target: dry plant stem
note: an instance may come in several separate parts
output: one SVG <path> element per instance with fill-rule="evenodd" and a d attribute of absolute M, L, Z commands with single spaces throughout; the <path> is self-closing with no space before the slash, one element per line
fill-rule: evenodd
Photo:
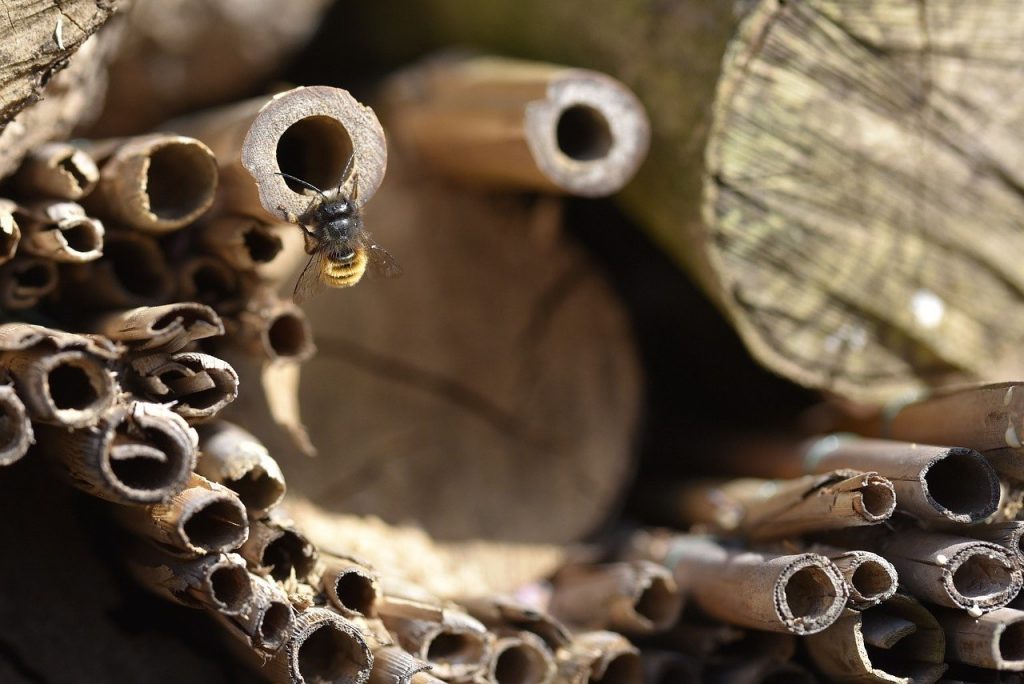
<path fill-rule="evenodd" d="M 889 600 L 863 612 L 847 612 L 829 629 L 807 638 L 805 642 L 812 661 L 831 682 L 878 682 L 896 684 L 929 684 L 938 680 L 948 667 L 944 664 L 946 641 L 941 628 L 933 615 L 914 599 L 902 594 L 896 594 Z"/>
<path fill-rule="evenodd" d="M 699 661 L 689 656 L 677 652 L 662 650 L 644 649 L 641 655 L 644 671 L 644 681 L 653 684 L 702 684 L 701 665 Z"/>
<path fill-rule="evenodd" d="M 614 194 L 630 181 L 647 155 L 651 130 L 643 105 L 624 84 L 600 72 L 549 64 L 483 56 L 440 55 L 404 71 L 391 79 L 383 92 L 385 117 L 396 139 L 439 170 L 460 180 L 502 188 L 516 188 L 596 197 Z"/>
<path fill-rule="evenodd" d="M 428 671 L 432 666 L 428 663 L 415 657 L 397 646 L 387 646 L 374 651 L 373 667 L 367 684 L 408 684 L 417 673 Z"/>
<path fill-rule="evenodd" d="M 463 609 L 490 629 L 498 631 L 525 631 L 535 634 L 543 640 L 552 651 L 565 647 L 572 638 L 568 629 L 551 615 L 509 597 L 499 596 L 459 597 L 455 602 Z"/>
<path fill-rule="evenodd" d="M 811 472 L 827 472 L 840 467 L 874 471 L 892 481 L 896 492 L 897 508 L 910 514 L 925 523 L 944 525 L 951 523 L 973 523 L 983 520 L 996 511 L 999 500 L 999 480 L 995 471 L 982 455 L 972 449 L 875 440 L 848 439 L 832 436 L 810 443 L 806 450 L 805 466 Z"/>
<path fill-rule="evenodd" d="M 308 360 L 315 352 L 312 329 L 303 310 L 292 301 L 278 298 L 268 290 L 255 295 L 238 317 L 239 328 L 234 338 L 249 354 L 272 361 L 284 361 L 296 363 Z"/>
<path fill-rule="evenodd" d="M 178 135 L 160 133 L 121 140 L 97 142 L 91 150 L 101 163 L 100 181 L 95 193 L 89 197 L 88 203 L 99 213 L 145 232 L 163 233 L 179 229 L 195 221 L 212 205 L 217 187 L 217 164 L 211 151 L 199 141 Z"/>
<path fill-rule="evenodd" d="M 321 561 L 324 566 L 321 577 L 321 588 L 333 607 L 346 617 L 353 618 L 359 617 L 372 618 L 376 616 L 376 604 L 380 591 L 379 581 L 373 571 L 351 560 L 333 557 L 321 556 Z"/>
<path fill-rule="evenodd" d="M 163 502 L 144 507 L 124 507 L 116 511 L 117 518 L 128 529 L 153 541 L 164 551 L 172 555 L 193 556 L 232 551 L 240 547 L 248 537 L 248 525 L 245 509 L 234 492 L 193 473 L 187 487 Z"/>
<path fill-rule="evenodd" d="M 104 237 L 104 258 L 85 266 L 66 272 L 68 281 L 62 291 L 68 296 L 89 306 L 116 309 L 123 309 L 162 304 L 170 300 L 174 284 L 174 277 L 162 250 L 156 241 L 147 235 L 133 231 L 110 231 Z"/>
<path fill-rule="evenodd" d="M 497 684 L 545 684 L 551 681 L 556 674 L 557 668 L 554 655 L 541 638 L 529 632 L 518 633 L 509 632 L 499 634 L 494 644 L 489 662 L 485 666 L 487 681 Z"/>
<path fill-rule="evenodd" d="M 648 542 L 639 539 L 637 551 L 642 555 L 662 563 L 672 571 L 681 589 L 708 614 L 727 623 L 763 630 L 804 635 L 821 631 L 837 619 L 845 606 L 848 595 L 846 583 L 838 568 L 824 556 L 810 553 L 785 555 L 728 549 L 706 538 L 684 535 Z"/>
<path fill-rule="evenodd" d="M 1022 587 L 1022 574 L 1014 555 L 995 544 L 952 535 L 933 533 L 907 528 L 880 541 L 876 550 L 892 563 L 899 573 L 900 584 L 920 598 L 942 606 L 969 610 L 976 615 L 1003 607 L 1015 597 Z"/>
<path fill-rule="evenodd" d="M 167 353 L 177 352 L 194 341 L 224 334 L 224 325 L 215 312 L 208 307 L 192 302 L 179 302 L 167 305 L 137 308 L 105 315 L 94 327 L 96 331 L 113 340 L 125 344 L 134 352 L 148 352 L 161 351 Z"/>
<path fill-rule="evenodd" d="M 176 276 L 177 288 L 176 295 L 179 300 L 194 301 L 211 307 L 221 314 L 233 314 L 241 310 L 250 296 L 251 283 L 247 278 L 218 257 L 207 255 L 200 255 L 189 258 L 178 268 Z"/>
<path fill-rule="evenodd" d="M 238 635 L 251 647 L 269 653 L 274 653 L 285 644 L 293 631 L 294 621 L 294 612 L 287 595 L 276 583 L 249 573 L 248 577 L 251 588 L 251 597 L 238 612 L 226 617 L 222 612 L 215 613 L 230 631 Z"/>
<path fill-rule="evenodd" d="M 131 384 L 135 391 L 153 401 L 170 405 L 173 411 L 191 423 L 200 423 L 211 418 L 238 396 L 239 376 L 227 362 L 213 356 L 196 352 L 180 352 L 169 356 L 159 354 L 136 358 L 130 362 Z"/>
<path fill-rule="evenodd" d="M 105 230 L 103 225 L 99 220 L 87 216 L 83 207 L 73 202 L 65 201 L 46 201 L 27 206 L 19 211 L 19 220 L 23 233 L 19 248 L 30 254 L 65 263 L 82 263 L 96 260 L 102 255 Z"/>
<path fill-rule="evenodd" d="M 839 470 L 823 475 L 812 475 L 790 480 L 767 480 L 748 478 L 729 480 L 698 481 L 670 489 L 670 505 L 677 513 L 678 521 L 685 525 L 704 523 L 717 533 L 738 535 L 757 540 L 777 539 L 817 531 L 875 524 L 888 520 L 896 506 L 896 496 L 892 482 L 876 473 Z"/>
<path fill-rule="evenodd" d="M 398 617 L 393 614 L 385 613 L 382 606 L 381 613 L 382 619 L 389 632 L 394 635 L 399 645 L 416 657 L 428 662 L 433 666 L 431 673 L 442 679 L 469 679 L 481 673 L 492 652 L 492 638 L 484 626 L 470 616 L 455 609 L 444 609 L 438 620 L 407 617 Z"/>
<path fill-rule="evenodd" d="M 571 567 L 559 573 L 554 580 L 554 588 L 548 608 L 555 617 L 575 627 L 590 630 L 608 629 L 622 632 L 644 633 L 663 630 L 669 627 L 678 619 L 684 600 L 669 569 L 650 561 L 631 561 L 604 565 Z"/>
<path fill-rule="evenodd" d="M 840 571 L 846 581 L 849 591 L 849 602 L 848 607 L 854 610 L 864 610 L 887 600 L 894 595 L 898 587 L 898 575 L 894 566 L 882 556 L 868 551 L 860 550 L 848 550 L 816 545 L 809 550 L 828 557 Z"/>
<path fill-rule="evenodd" d="M 261 518 L 281 502 L 286 490 L 286 484 L 279 466 L 266 449 L 254 436 L 234 424 L 218 421 L 198 427 L 201 454 L 197 467 L 197 472 L 210 480 L 224 485 L 238 494 L 250 517 Z"/>
<path fill-rule="evenodd" d="M 21 459 L 35 440 L 33 430 L 24 405 L 13 387 L 0 385 L 0 466 L 10 465 Z"/>
<path fill-rule="evenodd" d="M 208 608 L 225 615 L 239 615 L 248 608 L 253 597 L 252 585 L 242 558 L 236 554 L 213 554 L 191 559 L 182 559 L 165 556 L 148 547 L 137 547 L 129 557 L 129 566 L 132 573 L 143 586 L 174 602 L 193 608 Z"/>
<path fill-rule="evenodd" d="M 212 219 L 209 223 L 198 230 L 198 239 L 203 248 L 223 260 L 237 270 L 252 271 L 273 261 L 283 249 L 284 245 L 274 226 L 252 217 L 239 215 L 223 215 Z M 288 230 L 296 231 L 295 226 L 285 226 Z"/>
<path fill-rule="evenodd" d="M 195 433 L 182 418 L 161 405 L 137 402 L 126 405 L 116 405 L 101 416 L 97 425 L 91 429 L 71 432 L 63 427 L 40 426 L 38 438 L 43 450 L 62 463 L 72 484 L 92 495 L 121 504 L 150 504 L 168 500 L 186 487 L 195 463 L 198 440 Z"/>
<path fill-rule="evenodd" d="M 970 616 L 962 611 L 942 610 L 936 612 L 936 616 L 945 633 L 947 642 L 946 657 L 952 661 L 994 670 L 1024 671 L 1024 611 L 1008 608 L 1002 608 L 977 618 Z"/>
<path fill-rule="evenodd" d="M 17 250 L 21 237 L 21 230 L 15 216 L 17 209 L 17 204 L 10 200 L 0 198 L 0 264 L 5 264 L 13 258 Z"/>
<path fill-rule="evenodd" d="M 638 650 L 630 642 L 620 635 L 612 632 L 598 631 L 577 634 L 567 648 L 558 654 L 558 673 L 555 680 L 569 684 L 640 684 L 643 680 L 643 669 Z"/>
<path fill-rule="evenodd" d="M 167 123 L 171 127 L 202 139 L 214 152 L 220 166 L 224 203 L 231 211 L 265 218 L 269 215 L 273 221 L 292 220 L 305 214 L 315 197 L 277 174 L 282 172 L 295 176 L 328 192 L 346 180 L 345 194 L 352 195 L 352 183 L 358 178 L 358 199 L 362 204 L 374 195 L 385 174 L 387 153 L 383 130 L 372 110 L 356 101 L 347 91 L 323 86 L 299 87 L 268 98 L 262 98 Z M 352 173 L 347 180 L 341 177 L 350 155 L 354 160 Z"/>
<path fill-rule="evenodd" d="M 254 572 L 282 582 L 293 576 L 301 581 L 311 575 L 317 562 L 317 550 L 302 534 L 289 525 L 269 519 L 251 520 L 249 538 L 239 551 Z"/>
<path fill-rule="evenodd" d="M 6 310 L 21 310 L 34 307 L 45 297 L 57 289 L 59 282 L 59 276 L 56 264 L 48 259 L 21 256 L 0 266 L 0 306 Z"/>
<path fill-rule="evenodd" d="M 14 178 L 15 184 L 21 194 L 32 196 L 41 196 L 73 201 L 78 200 L 91 193 L 96 186 L 99 179 L 99 170 L 93 158 L 83 150 L 65 142 L 51 142 L 33 148 L 24 159 L 20 168 Z"/>
<path fill-rule="evenodd" d="M 966 531 L 971 537 L 995 543 L 1003 547 L 1020 563 L 1024 563 L 1024 521 L 1008 521 L 984 524 L 973 527 Z"/>
<path fill-rule="evenodd" d="M 295 619 L 291 635 L 286 644 L 263 670 L 274 684 L 318 684 L 325 683 L 363 684 L 368 680 L 373 662 L 371 651 L 356 627 L 334 612 L 325 609 L 312 607 L 299 614 Z"/>

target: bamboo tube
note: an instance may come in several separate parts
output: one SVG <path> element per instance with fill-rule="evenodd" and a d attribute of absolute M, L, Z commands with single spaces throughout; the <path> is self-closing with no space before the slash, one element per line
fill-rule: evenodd
<path fill-rule="evenodd" d="M 83 263 L 96 260 L 102 255 L 105 230 L 100 220 L 87 216 L 83 207 L 73 202 L 63 201 L 45 201 L 19 208 L 18 217 L 22 232 L 19 249 L 29 254 L 65 263 Z"/>
<path fill-rule="evenodd" d="M 52 142 L 36 146 L 30 150 L 22 162 L 21 166 L 14 178 L 15 185 L 22 194 L 33 196 L 42 196 L 65 200 L 76 201 L 91 193 L 99 179 L 99 170 L 93 158 L 83 150 L 65 142 Z"/>
<path fill-rule="evenodd" d="M 447 175 L 472 183 L 596 197 L 613 194 L 628 184 L 646 157 L 651 130 L 644 107 L 632 92 L 619 81 L 595 71 L 542 63 L 483 56 L 446 55 L 431 58 L 402 72 L 388 81 L 383 94 L 385 117 L 395 139 Z"/>
<path fill-rule="evenodd" d="M 233 491 L 193 473 L 186 487 L 165 501 L 148 506 L 136 507 L 123 507 L 115 512 L 119 521 L 130 530 L 153 541 L 164 551 L 173 555 L 194 556 L 232 551 L 240 547 L 248 537 L 248 527 L 245 509 Z"/>
<path fill-rule="evenodd" d="M 381 617 L 386 627 L 395 637 L 399 645 L 416 657 L 428 662 L 433 666 L 431 673 L 441 679 L 471 679 L 480 673 L 490 657 L 493 647 L 492 639 L 483 625 L 469 615 L 453 609 L 443 609 L 439 620 L 408 617 L 399 617 L 381 607 Z"/>
<path fill-rule="evenodd" d="M 167 500 L 185 488 L 194 465 L 198 440 L 194 431 L 180 417 L 161 405 L 141 402 L 133 402 L 127 405 L 117 405 L 105 413 L 93 429 L 70 432 L 64 427 L 41 426 L 38 437 L 42 449 L 62 463 L 72 484 L 88 493 L 116 503 L 129 504 L 149 504 Z"/>
<path fill-rule="evenodd" d="M 571 635 L 567 628 L 551 615 L 509 597 L 501 596 L 458 597 L 456 603 L 488 628 L 494 630 L 513 630 L 530 632 L 541 638 L 553 651 L 568 645 Z"/>
<path fill-rule="evenodd" d="M 892 482 L 876 473 L 847 470 L 838 470 L 822 475 L 810 475 L 790 480 L 748 479 L 696 481 L 665 488 L 666 507 L 674 512 L 673 520 L 684 525 L 706 524 L 710 531 L 721 534 L 734 534 L 757 540 L 777 539 L 817 531 L 875 524 L 888 520 L 896 506 L 896 494 Z"/>
<path fill-rule="evenodd" d="M 303 310 L 292 301 L 279 298 L 268 290 L 251 298 L 245 310 L 239 314 L 239 329 L 235 338 L 241 346 L 251 354 L 272 361 L 288 360 L 294 362 L 302 362 L 312 357 L 316 350 L 313 340 L 312 330 Z"/>
<path fill-rule="evenodd" d="M 14 257 L 21 238 L 21 230 L 15 216 L 17 209 L 17 203 L 0 197 L 0 265 L 7 263 Z"/>
<path fill-rule="evenodd" d="M 255 575 L 248 573 L 251 589 L 251 597 L 237 613 L 229 616 L 217 611 L 214 616 L 232 632 L 240 637 L 246 644 L 255 649 L 269 653 L 275 653 L 286 643 L 294 628 L 294 612 L 286 594 L 277 584 Z"/>
<path fill-rule="evenodd" d="M 1007 550 L 1016 560 L 1018 564 L 1024 563 L 1024 521 L 1007 521 L 975 526 L 969 529 L 969 533 L 971 537 L 995 543 Z"/>
<path fill-rule="evenodd" d="M 220 421 L 203 425 L 198 428 L 201 450 L 197 472 L 210 480 L 221 484 L 236 492 L 252 519 L 262 517 L 279 504 L 286 491 L 286 484 L 279 466 L 266 449 L 254 436 L 234 424 Z"/>
<path fill-rule="evenodd" d="M 641 654 L 644 671 L 644 681 L 650 684 L 699 684 L 703 682 L 700 663 L 692 657 L 672 651 L 656 650 L 645 648 Z"/>
<path fill-rule="evenodd" d="M 541 638 L 529 632 L 499 634 L 494 644 L 489 661 L 485 664 L 484 673 L 487 681 L 497 684 L 546 684 L 553 679 L 557 671 L 556 662 L 553 654 Z"/>
<path fill-rule="evenodd" d="M 575 636 L 567 648 L 558 654 L 558 668 L 557 681 L 569 684 L 598 684 L 640 684 L 643 680 L 643 669 L 638 650 L 622 636 L 612 632 L 599 631 L 582 633 Z"/>
<path fill-rule="evenodd" d="M 198 230 L 198 238 L 200 243 L 207 251 L 223 260 L 236 270 L 252 271 L 274 260 L 285 246 L 275 227 L 251 216 L 235 215 L 223 215 L 215 218 Z M 284 226 L 288 230 L 295 231 L 295 226 Z"/>
<path fill-rule="evenodd" d="M 897 509 L 904 511 L 926 523 L 974 523 L 985 519 L 997 510 L 999 501 L 999 479 L 994 469 L 978 451 L 959 447 L 945 447 L 875 440 L 846 439 L 827 437 L 812 443 L 806 450 L 806 467 L 813 472 L 825 472 L 839 468 L 853 468 L 873 471 L 892 480 L 896 493 Z"/>
<path fill-rule="evenodd" d="M 357 101 L 345 90 L 321 86 L 295 88 L 269 98 L 259 98 L 221 109 L 169 122 L 167 126 L 203 140 L 214 151 L 220 168 L 224 205 L 233 211 L 259 217 L 294 222 L 308 211 L 314 197 L 303 191 L 302 187 L 278 174 L 282 172 L 299 178 L 329 193 L 344 181 L 343 194 L 350 197 L 357 181 L 359 204 L 364 203 L 374 195 L 383 178 L 386 167 L 386 144 L 383 131 L 373 111 Z M 341 177 L 351 157 L 354 167 L 348 178 Z"/>
<path fill-rule="evenodd" d="M 0 385 L 0 467 L 10 465 L 21 459 L 35 440 L 33 430 L 24 405 L 13 387 Z"/>
<path fill-rule="evenodd" d="M 572 566 L 561 571 L 553 581 L 553 591 L 548 609 L 556 618 L 581 629 L 592 630 L 608 629 L 618 631 L 641 633 L 664 630 L 672 625 L 678 618 L 682 608 L 683 598 L 669 569 L 652 562 L 636 561 L 593 566 Z"/>
<path fill-rule="evenodd" d="M 194 352 L 179 352 L 168 356 L 157 354 L 133 359 L 130 364 L 132 388 L 138 393 L 155 402 L 168 404 L 174 412 L 186 419 L 190 423 L 200 423 L 211 418 L 238 396 L 239 376 L 228 363 L 211 355 Z"/>
<path fill-rule="evenodd" d="M 425 672 L 432 668 L 430 664 L 415 657 L 398 647 L 394 646 L 388 646 L 374 651 L 374 661 L 368 684 L 409 684 L 417 673 Z"/>
<path fill-rule="evenodd" d="M 1021 571 L 1012 554 L 996 544 L 945 534 L 933 533 L 907 528 L 878 542 L 876 550 L 892 563 L 899 573 L 900 584 L 920 598 L 942 606 L 967 610 L 973 615 L 977 616 L 1004 606 L 1016 596 L 1024 582 Z"/>
<path fill-rule="evenodd" d="M 178 135 L 159 133 L 144 136 L 96 143 L 91 149 L 100 163 L 100 180 L 95 193 L 87 201 L 97 212 L 145 232 L 164 233 L 179 229 L 195 221 L 212 205 L 217 187 L 217 164 L 210 149 L 197 140 Z"/>
<path fill-rule="evenodd" d="M 9 374 L 30 418 L 34 421 L 73 428 L 94 425 L 117 398 L 118 388 L 107 366 L 117 355 L 117 351 L 109 341 L 21 323 L 0 324 L 0 363 Z"/>
<path fill-rule="evenodd" d="M 1024 671 L 1024 611 L 1008 608 L 1001 608 L 979 617 L 973 617 L 961 611 L 941 610 L 936 612 L 936 616 L 945 633 L 947 646 L 946 658 L 953 661 L 984 668 L 1005 671 Z"/>
<path fill-rule="evenodd" d="M 178 302 L 161 306 L 141 307 L 109 314 L 100 319 L 94 327 L 96 331 L 111 339 L 126 345 L 136 352 L 162 351 L 168 353 L 177 352 L 192 342 L 224 334 L 224 325 L 214 311 L 208 307 L 192 302 Z"/>
<path fill-rule="evenodd" d="M 894 595 L 898 587 L 898 577 L 895 567 L 883 557 L 871 552 L 862 550 L 847 550 L 819 545 L 814 545 L 810 550 L 829 558 L 841 572 L 849 590 L 849 602 L 848 607 L 854 610 L 864 610 L 887 600 Z"/>
<path fill-rule="evenodd" d="M 724 622 L 756 629 L 805 635 L 823 630 L 840 616 L 848 597 L 848 590 L 842 574 L 830 560 L 817 554 L 780 555 L 728 549 L 707 538 L 685 535 L 662 538 L 643 534 L 634 539 L 634 551 L 640 556 L 662 563 L 672 571 L 681 589 L 708 614 Z"/>
<path fill-rule="evenodd" d="M 207 608 L 225 615 L 239 615 L 249 607 L 253 594 L 252 585 L 245 567 L 244 560 L 236 554 L 215 554 L 188 559 L 183 559 L 163 556 L 150 547 L 136 549 L 129 556 L 129 567 L 132 573 L 143 586 L 171 601 L 192 608 Z"/>
<path fill-rule="evenodd" d="M 408 619 L 439 622 L 443 621 L 445 609 L 452 606 L 451 602 L 443 600 L 423 587 L 394 575 L 386 574 L 378 578 L 380 591 L 375 602 L 375 608 L 378 614 L 383 617 L 399 619 Z"/>
<path fill-rule="evenodd" d="M 0 266 L 0 307 L 8 311 L 22 310 L 35 307 L 45 297 L 56 290 L 59 284 L 58 270 L 55 263 L 47 259 L 20 256 Z M 0 257 L 0 262 L 5 261 Z"/>
<path fill-rule="evenodd" d="M 110 231 L 104 237 L 104 258 L 83 267 L 65 271 L 68 281 L 62 291 L 71 298 L 91 306 L 118 309 L 124 309 L 162 304 L 170 300 L 173 287 L 173 275 L 157 242 L 149 236 L 133 231 Z"/>
<path fill-rule="evenodd" d="M 363 684 L 368 680 L 373 662 L 371 651 L 357 628 L 337 614 L 325 609 L 312 607 L 299 614 L 295 619 L 291 635 L 285 645 L 263 670 L 272 682 L 279 684 Z"/>
<path fill-rule="evenodd" d="M 362 617 L 369 618 L 376 617 L 376 604 L 380 589 L 376 574 L 362 565 L 347 559 L 321 555 L 321 561 L 324 566 L 321 578 L 321 588 L 334 608 L 343 615 L 350 618 Z"/>
<path fill-rule="evenodd" d="M 310 576 L 314 569 L 317 561 L 317 550 L 304 536 L 291 526 L 271 519 L 250 520 L 250 530 L 248 539 L 239 551 L 249 564 L 250 568 L 258 574 L 267 575 L 277 581 L 284 581 L 292 577 L 302 580 Z"/>
<path fill-rule="evenodd" d="M 894 684 L 930 684 L 939 680 L 948 667 L 944 663 L 946 642 L 943 632 L 934 616 L 908 595 L 896 594 L 887 601 L 861 612 L 847 612 L 831 628 L 807 638 L 805 642 L 812 661 L 831 682 L 884 682 Z"/>
<path fill-rule="evenodd" d="M 251 282 L 221 259 L 211 255 L 199 255 L 187 259 L 177 270 L 176 280 L 177 284 L 176 296 L 179 300 L 194 301 L 211 307 L 221 314 L 234 314 L 241 310 L 250 296 Z"/>

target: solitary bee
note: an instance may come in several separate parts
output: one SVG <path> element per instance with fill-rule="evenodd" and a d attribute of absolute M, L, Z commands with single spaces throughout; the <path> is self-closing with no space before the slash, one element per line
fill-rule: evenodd
<path fill-rule="evenodd" d="M 364 230 L 358 196 L 358 173 L 354 178 L 350 197 L 343 194 L 341 190 L 351 171 L 353 161 L 351 156 L 337 188 L 331 197 L 312 184 L 285 173 L 278 174 L 316 192 L 318 196 L 300 217 L 287 217 L 304 231 L 305 250 L 311 256 L 296 283 L 293 295 L 294 301 L 300 302 L 320 292 L 324 287 L 341 288 L 355 285 L 368 270 L 373 275 L 389 278 L 399 275 L 402 270 L 391 254 L 374 243 L 369 233 Z"/>

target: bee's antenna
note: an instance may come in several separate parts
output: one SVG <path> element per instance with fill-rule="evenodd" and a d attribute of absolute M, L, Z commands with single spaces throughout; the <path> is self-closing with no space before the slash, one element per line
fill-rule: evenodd
<path fill-rule="evenodd" d="M 326 202 L 327 200 L 326 195 L 317 187 L 303 180 L 289 174 L 278 172 L 273 175 L 279 175 L 287 179 L 291 180 L 317 192 Z"/>
<path fill-rule="evenodd" d="M 348 179 L 353 169 L 354 161 L 354 151 L 349 157 L 340 179 L 336 192 L 340 193 L 342 187 Z"/>

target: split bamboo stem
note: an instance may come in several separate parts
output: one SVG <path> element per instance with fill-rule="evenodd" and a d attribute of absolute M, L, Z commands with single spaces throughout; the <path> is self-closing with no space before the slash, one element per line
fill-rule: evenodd
<path fill-rule="evenodd" d="M 302 534 L 289 525 L 269 519 L 251 520 L 249 537 L 239 552 L 249 564 L 250 569 L 259 574 L 268 576 L 278 581 L 285 581 L 292 577 L 299 580 L 304 580 L 312 574 L 317 561 L 317 550 Z"/>
<path fill-rule="evenodd" d="M 939 680 L 947 668 L 945 664 L 946 642 L 943 632 L 934 616 L 911 597 L 898 593 L 889 600 L 862 612 L 848 612 L 829 629 L 807 638 L 805 642 L 812 661 L 831 682 L 881 682 L 893 684 L 930 684 Z"/>
<path fill-rule="evenodd" d="M 945 633 L 947 646 L 946 653 L 947 659 L 983 668 L 1004 671 L 1024 671 L 1024 611 L 1008 608 L 1001 608 L 979 617 L 973 617 L 961 611 L 939 611 L 935 614 Z"/>
<path fill-rule="evenodd" d="M 684 525 L 703 524 L 714 533 L 736 535 L 756 540 L 778 539 L 818 531 L 876 524 L 889 519 L 896 506 L 896 493 L 892 482 L 876 473 L 838 470 L 822 475 L 811 475 L 791 480 L 769 480 L 750 478 L 727 480 L 696 481 L 672 487 L 666 496 L 667 504 L 675 513 L 676 521 Z"/>
<path fill-rule="evenodd" d="M 150 547 L 138 548 L 129 557 L 129 567 L 136 579 L 145 587 L 165 598 L 182 605 L 193 608 L 207 608 L 224 615 L 238 615 L 247 609 L 253 596 L 252 585 L 242 558 L 236 554 L 214 554 L 188 559 L 163 556 Z"/>
<path fill-rule="evenodd" d="M 824 630 L 840 616 L 848 598 L 848 591 L 844 578 L 836 566 L 824 556 L 811 553 L 785 555 L 728 549 L 707 538 L 683 535 L 662 538 L 641 536 L 633 541 L 639 555 L 662 563 L 672 571 L 681 589 L 706 613 L 724 622 L 762 630 L 806 635 Z"/>
<path fill-rule="evenodd" d="M 558 654 L 558 668 L 557 681 L 572 684 L 640 684 L 643 680 L 643 669 L 638 650 L 630 642 L 620 635 L 613 632 L 600 631 L 582 633 L 575 636 L 567 648 Z"/>
<path fill-rule="evenodd" d="M 159 234 L 179 229 L 195 221 L 212 205 L 217 187 L 217 165 L 212 152 L 199 141 L 179 135 L 159 133 L 139 137 L 95 143 L 90 150 L 101 164 L 99 186 L 87 201 L 97 212 L 142 231 Z"/>
<path fill-rule="evenodd" d="M 651 130 L 644 107 L 632 92 L 620 82 L 599 72 L 556 65 L 484 56 L 441 55 L 394 76 L 383 91 L 385 117 L 396 139 L 436 168 L 453 177 L 472 183 L 596 197 L 613 194 L 628 183 L 646 157 Z"/>
<path fill-rule="evenodd" d="M 438 620 L 396 616 L 381 607 L 381 617 L 386 627 L 395 637 L 398 644 L 416 657 L 430 663 L 433 667 L 431 673 L 441 679 L 471 679 L 482 672 L 492 653 L 493 639 L 484 626 L 469 615 L 457 610 L 445 608 Z"/>
<path fill-rule="evenodd" d="M 35 307 L 47 296 L 59 287 L 59 276 L 56 264 L 52 261 L 43 258 L 19 256 L 0 265 L 0 308 L 11 311 L 22 310 Z"/>
<path fill-rule="evenodd" d="M 105 231 L 103 224 L 97 219 L 87 216 L 84 208 L 77 203 L 66 201 L 47 201 L 20 208 L 18 215 L 22 233 L 19 249 L 29 254 L 64 263 L 83 263 L 96 260 L 102 256 Z"/>
<path fill-rule="evenodd" d="M 21 459 L 35 440 L 32 426 L 24 405 L 13 387 L 0 384 L 0 467 L 10 465 Z"/>
<path fill-rule="evenodd" d="M 149 504 L 167 500 L 183 490 L 188 482 L 195 463 L 198 440 L 195 433 L 182 418 L 161 405 L 137 402 L 126 405 L 117 405 L 102 415 L 97 425 L 93 429 L 70 432 L 64 427 L 40 426 L 38 438 L 43 450 L 62 463 L 72 484 L 92 495 L 120 504 Z"/>
<path fill-rule="evenodd" d="M 664 630 L 677 620 L 682 609 L 683 598 L 669 569 L 649 561 L 634 561 L 594 566 L 577 566 L 566 568 L 557 575 L 553 583 L 553 592 L 548 608 L 555 617 L 580 629 L 591 630 L 608 629 L 618 631 L 641 633 Z"/>
<path fill-rule="evenodd" d="M 177 352 L 192 342 L 224 334 L 224 324 L 211 308 L 192 302 L 178 302 L 161 306 L 141 307 L 106 315 L 93 326 L 96 331 L 115 341 L 126 345 L 134 352 L 148 352 L 161 351 L 167 353 Z"/>
<path fill-rule="evenodd" d="M 374 661 L 368 684 L 409 684 L 416 674 L 428 671 L 432 666 L 428 663 L 415 657 L 397 646 L 388 646 L 375 650 L 374 655 Z"/>
<path fill-rule="evenodd" d="M 21 230 L 15 216 L 17 209 L 17 203 L 0 197 L 0 265 L 7 263 L 13 258 L 17 250 L 21 237 Z"/>
<path fill-rule="evenodd" d="M 220 421 L 203 425 L 198 428 L 201 450 L 197 472 L 212 481 L 217 482 L 236 492 L 251 518 L 262 518 L 279 504 L 286 491 L 286 483 L 279 466 L 266 449 L 254 436 L 234 424 Z"/>
<path fill-rule="evenodd" d="M 190 423 L 200 423 L 213 417 L 238 396 L 239 376 L 228 363 L 217 357 L 196 352 L 179 352 L 168 356 L 157 354 L 133 359 L 129 365 L 131 378 L 129 383 L 136 392 L 155 402 L 169 404 L 173 411 Z"/>
<path fill-rule="evenodd" d="M 198 239 L 204 249 L 223 260 L 236 270 L 253 271 L 274 260 L 284 248 L 283 242 L 274 226 L 252 217 L 239 215 L 223 215 L 212 219 L 209 223 L 198 230 Z M 284 226 L 289 230 L 296 231 L 294 226 Z"/>
<path fill-rule="evenodd" d="M 239 548 L 248 537 L 248 525 L 245 509 L 236 495 L 230 490 L 193 473 L 186 487 L 165 501 L 148 506 L 138 507 L 124 507 L 116 511 L 116 518 L 128 529 L 151 540 L 167 553 L 182 556 L 198 556 L 232 551 Z"/>
<path fill-rule="evenodd" d="M 53 142 L 36 146 L 27 154 L 14 178 L 16 186 L 22 194 L 35 197 L 47 197 L 72 201 L 78 200 L 92 192 L 99 180 L 99 170 L 93 158 L 85 151 L 68 143 L 62 142 Z"/>
<path fill-rule="evenodd" d="M 382 127 L 371 109 L 358 102 L 347 91 L 336 88 L 315 86 L 295 88 L 268 98 L 255 99 L 226 108 L 173 121 L 166 125 L 201 139 L 214 151 L 220 168 L 224 205 L 231 211 L 278 221 L 294 222 L 308 212 L 314 198 L 300 186 L 278 174 L 284 173 L 300 178 L 329 194 L 344 182 L 341 192 L 348 196 L 353 195 L 353 183 L 358 182 L 358 203 L 363 204 L 374 195 L 382 180 L 386 169 L 386 144 Z M 353 163 L 352 172 L 347 179 L 341 177 L 351 156 Z"/>
<path fill-rule="evenodd" d="M 291 635 L 284 646 L 263 670 L 275 684 L 365 684 L 369 677 L 373 662 L 373 656 L 366 642 L 356 627 L 334 612 L 313 606 L 295 617 Z"/>
<path fill-rule="evenodd" d="M 94 307 L 113 309 L 125 309 L 163 304 L 171 300 L 174 278 L 162 250 L 156 241 L 149 236 L 135 231 L 110 231 L 104 237 L 104 258 L 87 265 L 67 272 L 67 280 L 62 292 L 70 298 Z"/>
<path fill-rule="evenodd" d="M 848 550 L 816 545 L 809 550 L 829 558 L 841 572 L 849 589 L 849 602 L 848 607 L 854 610 L 864 610 L 887 600 L 894 595 L 898 587 L 898 575 L 894 566 L 882 556 L 868 551 L 860 550 Z"/>

